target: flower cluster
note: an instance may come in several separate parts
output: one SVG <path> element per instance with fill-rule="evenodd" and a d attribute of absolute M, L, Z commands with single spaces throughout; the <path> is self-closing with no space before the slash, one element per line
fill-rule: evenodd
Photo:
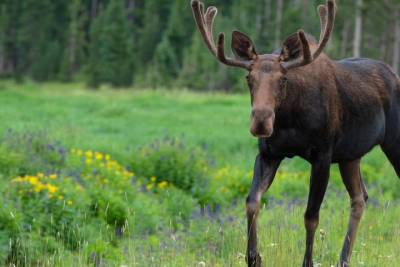
<path fill-rule="evenodd" d="M 42 174 L 44 173 L 39 173 L 35 175 L 32 175 L 20 176 L 13 179 L 12 182 L 21 185 L 19 192 L 21 194 L 28 192 L 33 193 L 43 193 L 41 192 L 47 193 L 48 197 L 51 198 L 56 195 L 59 190 L 59 188 L 50 181 L 58 179 L 56 174 L 46 175 Z"/>
<path fill-rule="evenodd" d="M 216 170 L 213 176 L 214 178 L 214 183 L 218 184 L 218 186 L 220 193 L 237 195 L 238 196 L 247 193 L 249 186 L 249 181 L 251 181 L 252 171 L 247 172 L 243 172 L 243 171 L 237 168 L 227 166 Z"/>
<path fill-rule="evenodd" d="M 147 184 L 146 187 L 147 190 L 150 191 L 154 189 L 158 189 L 162 190 L 167 188 L 169 187 L 169 183 L 167 181 L 163 181 L 157 182 L 157 178 L 154 176 L 153 175 L 150 179 L 150 183 Z"/>
<path fill-rule="evenodd" d="M 109 154 L 105 154 L 100 152 L 89 150 L 85 151 L 78 149 L 71 149 L 70 153 L 73 164 L 81 169 L 81 174 L 80 174 L 83 179 L 95 179 L 100 185 L 104 185 L 119 186 L 121 187 L 125 185 L 134 177 L 134 173 L 129 171 L 122 165 L 111 157 Z"/>

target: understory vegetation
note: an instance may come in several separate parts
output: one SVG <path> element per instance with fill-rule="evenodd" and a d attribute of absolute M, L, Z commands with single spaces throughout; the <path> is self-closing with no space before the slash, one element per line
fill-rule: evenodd
<path fill-rule="evenodd" d="M 112 91 L 104 88 L 97 92 L 81 90 L 80 85 L 33 84 L 18 85 L 4 81 L 0 86 L 0 104 L 2 108 L 0 130 L 0 263 L 8 266 L 245 266 L 246 228 L 244 202 L 251 182 L 253 161 L 257 151 L 257 142 L 247 133 L 248 99 L 244 95 L 200 94 L 186 92 L 142 91 Z M 261 253 L 268 266 L 297 266 L 301 263 L 304 246 L 303 214 L 308 191 L 308 165 L 299 159 L 291 159 L 284 162 L 270 191 L 264 196 L 259 228 Z M 363 161 L 362 171 L 368 187 L 370 198 L 354 251 L 352 266 L 396 266 L 400 264 L 400 204 L 400 183 L 389 163 L 379 150 L 374 150 Z M 315 252 L 317 266 L 331 266 L 336 264 L 346 229 L 349 210 L 349 201 L 336 166 L 332 166 L 328 195 L 322 208 Z"/>

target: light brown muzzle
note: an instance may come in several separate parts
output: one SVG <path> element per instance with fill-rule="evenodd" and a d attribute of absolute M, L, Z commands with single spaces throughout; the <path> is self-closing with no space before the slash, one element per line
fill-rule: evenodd
<path fill-rule="evenodd" d="M 273 109 L 267 107 L 259 108 L 255 107 L 252 109 L 251 118 L 251 124 L 250 131 L 253 136 L 260 138 L 266 138 L 270 137 L 273 133 L 273 129 L 275 117 L 275 113 L 274 113 Z"/>

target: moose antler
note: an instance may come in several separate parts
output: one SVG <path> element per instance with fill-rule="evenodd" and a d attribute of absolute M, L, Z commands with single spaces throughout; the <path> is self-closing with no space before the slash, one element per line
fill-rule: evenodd
<path fill-rule="evenodd" d="M 213 27 L 214 21 L 218 11 L 216 7 L 212 6 L 208 7 L 204 14 L 204 4 L 197 0 L 192 0 L 191 3 L 193 13 L 196 23 L 206 45 L 212 54 L 221 62 L 227 65 L 231 66 L 244 68 L 249 70 L 252 62 L 243 60 L 232 59 L 225 56 L 224 43 L 225 37 L 223 33 L 220 33 L 218 39 L 218 46 L 217 48 L 214 41 L 213 32 Z"/>
<path fill-rule="evenodd" d="M 316 60 L 323 50 L 328 42 L 330 38 L 334 25 L 335 17 L 336 13 L 335 4 L 335 0 L 327 0 L 326 5 L 319 5 L 318 10 L 320 17 L 321 27 L 320 40 L 317 48 L 314 53 L 311 53 L 309 43 L 307 39 L 303 30 L 299 30 L 297 34 L 300 40 L 302 47 L 302 56 L 295 60 L 286 62 L 282 62 L 282 67 L 287 70 L 307 65 L 311 63 Z"/>

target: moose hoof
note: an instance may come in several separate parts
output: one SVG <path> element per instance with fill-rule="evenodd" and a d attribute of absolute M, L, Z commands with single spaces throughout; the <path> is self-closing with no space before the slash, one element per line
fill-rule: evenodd
<path fill-rule="evenodd" d="M 257 253 L 249 253 L 247 257 L 248 267 L 261 267 L 261 256 Z"/>
<path fill-rule="evenodd" d="M 311 267 L 315 266 L 313 265 L 313 261 L 309 262 L 310 261 L 304 261 L 302 267 Z"/>

